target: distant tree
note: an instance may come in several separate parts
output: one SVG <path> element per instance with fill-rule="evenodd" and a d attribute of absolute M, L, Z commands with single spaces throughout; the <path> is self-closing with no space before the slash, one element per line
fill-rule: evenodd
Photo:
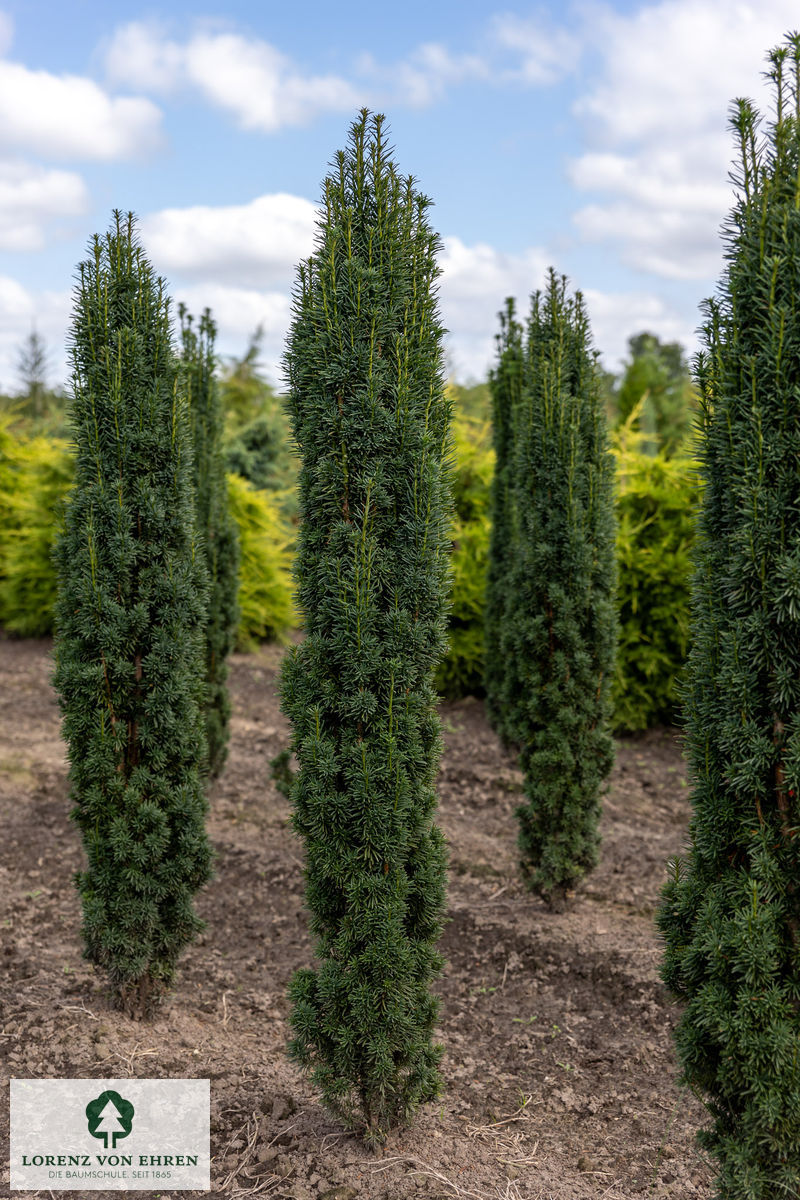
<path fill-rule="evenodd" d="M 631 337 L 628 343 L 630 357 L 616 393 L 617 416 L 620 423 L 624 423 L 639 403 L 643 401 L 642 423 L 644 432 L 651 437 L 653 451 L 661 450 L 670 457 L 686 443 L 696 405 L 695 393 L 682 346 L 678 342 L 664 343 L 653 333 L 643 332 Z"/>
<path fill-rule="evenodd" d="M 685 1006 L 675 1034 L 683 1079 L 705 1101 L 712 1123 L 699 1137 L 718 1162 L 717 1195 L 728 1200 L 769 1200 L 797 1195 L 800 1176 L 800 492 L 800 343 L 797 320 L 797 282 L 800 272 L 798 185 L 800 173 L 800 33 L 769 54 L 774 118 L 762 132 L 760 115 L 749 101 L 736 100 L 731 119 L 739 149 L 734 175 L 737 198 L 725 226 L 725 268 L 714 298 L 705 303 L 704 349 L 696 362 L 702 417 L 700 455 L 705 486 L 699 525 L 685 716 L 693 804 L 688 857 L 675 861 L 658 916 L 665 943 L 663 979 Z"/>
<path fill-rule="evenodd" d="M 201 927 L 191 897 L 210 875 L 210 849 L 204 826 L 203 640 L 208 583 L 202 554 L 196 552 L 189 417 L 181 390 L 164 282 L 156 277 L 137 239 L 133 215 L 116 213 L 111 231 L 91 242 L 89 259 L 80 264 L 71 334 L 73 378 L 70 416 L 76 448 L 75 479 L 57 549 L 59 581 L 55 681 L 63 714 L 63 734 L 68 743 L 73 816 L 82 833 L 87 862 L 76 878 L 82 899 L 85 956 L 108 973 L 113 1001 L 134 1018 L 148 1015 L 173 977 L 179 955 Z"/>
<path fill-rule="evenodd" d="M 226 433 L 229 438 L 235 436 L 238 431 L 252 422 L 267 415 L 280 414 L 282 410 L 274 391 L 264 375 L 261 359 L 264 329 L 260 324 L 252 335 L 244 355 L 239 359 L 231 358 L 220 371 L 219 382 L 226 425 Z"/>
<path fill-rule="evenodd" d="M 193 446 L 193 478 L 197 536 L 204 555 L 210 588 L 205 639 L 205 716 L 209 774 L 213 778 L 220 774 L 226 760 L 231 708 L 227 686 L 228 658 L 234 647 L 239 617 L 237 600 L 239 551 L 236 526 L 229 511 L 222 443 L 224 420 L 220 395 L 216 380 L 214 347 L 216 330 L 210 311 L 206 308 L 195 330 L 193 319 L 184 305 L 180 305 L 182 376 L 188 402 Z"/>
<path fill-rule="evenodd" d="M 438 1095 L 441 1048 L 432 1041 L 438 1006 L 430 984 L 443 963 L 436 947 L 444 905 L 445 848 L 434 819 L 440 735 L 433 678 L 445 641 L 448 584 L 450 404 L 442 381 L 442 331 L 435 294 L 439 240 L 427 221 L 429 201 L 399 175 L 390 155 L 383 118 L 363 110 L 324 184 L 324 206 L 313 255 L 300 266 L 286 358 L 292 428 L 302 459 L 296 578 L 306 637 L 286 658 L 281 689 L 300 769 L 292 789 L 295 828 L 305 840 L 307 898 L 319 967 L 299 971 L 292 982 L 293 1058 L 312 1071 L 326 1103 L 338 1116 L 361 1125 L 371 1143 L 410 1118 L 418 1105 Z"/>
<path fill-rule="evenodd" d="M 23 387 L 22 395 L 28 403 L 31 416 L 38 420 L 44 413 L 44 403 L 47 390 L 47 382 L 48 356 L 44 340 L 34 327 L 18 351 L 17 362 L 18 375 Z"/>
<path fill-rule="evenodd" d="M 0 408 L 12 409 L 21 425 L 34 433 L 61 434 L 66 432 L 64 423 L 65 397 L 62 390 L 52 388 L 48 385 L 49 355 L 44 338 L 34 328 L 18 348 L 16 361 L 17 375 L 21 388 L 13 397 L 0 397 Z"/>

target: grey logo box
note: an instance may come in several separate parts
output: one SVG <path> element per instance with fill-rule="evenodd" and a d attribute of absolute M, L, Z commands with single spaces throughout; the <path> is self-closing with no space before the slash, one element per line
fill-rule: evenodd
<path fill-rule="evenodd" d="M 11 1079 L 10 1084 L 10 1190 L 90 1191 L 95 1190 L 142 1190 L 149 1191 L 210 1190 L 210 1084 L 208 1080 L 98 1079 Z"/>

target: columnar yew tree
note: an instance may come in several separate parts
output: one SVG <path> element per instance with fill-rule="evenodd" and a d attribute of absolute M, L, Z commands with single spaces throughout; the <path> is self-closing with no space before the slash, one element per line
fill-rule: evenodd
<path fill-rule="evenodd" d="M 204 310 L 195 331 L 191 315 L 180 305 L 183 382 L 188 401 L 194 452 L 193 476 L 197 535 L 204 554 L 209 583 L 209 594 L 205 644 L 206 693 L 204 710 L 209 773 L 213 778 L 219 775 L 225 763 L 229 736 L 230 704 L 226 682 L 228 674 L 228 657 L 234 647 L 238 620 L 238 539 L 235 524 L 229 511 L 227 487 L 222 450 L 224 416 L 220 394 L 214 376 L 214 347 L 216 329 L 209 309 Z"/>
<path fill-rule="evenodd" d="M 71 419 L 76 448 L 75 481 L 57 551 L 59 578 L 55 680 L 63 713 L 63 733 L 68 743 L 74 817 L 83 834 L 88 866 L 76 877 L 82 898 L 85 956 L 107 972 L 116 1004 L 134 1016 L 147 1015 L 174 974 L 177 957 L 201 926 L 192 909 L 192 895 L 209 877 L 210 852 L 204 828 L 202 686 L 206 580 L 204 564 L 194 545 L 191 439 L 185 402 L 180 392 L 164 281 L 156 278 L 137 240 L 133 216 L 115 213 L 114 227 L 103 237 L 95 236 L 88 259 L 80 265 L 71 334 L 72 378 Z"/>
<path fill-rule="evenodd" d="M 582 295 L 567 296 L 566 279 L 550 272 L 546 290 L 534 294 L 526 332 L 522 395 L 515 409 L 509 471 L 512 482 L 515 535 L 507 561 L 507 597 L 499 651 L 514 667 L 503 694 L 504 726 L 509 740 L 521 747 L 520 763 L 525 777 L 526 803 L 519 808 L 521 864 L 530 887 L 560 907 L 567 891 L 596 864 L 601 787 L 614 759 L 609 723 L 616 635 L 613 470 L 599 379 Z"/>
<path fill-rule="evenodd" d="M 508 741 L 505 699 L 511 684 L 508 677 L 513 665 L 504 658 L 500 648 L 508 595 L 508 574 L 512 564 L 514 539 L 513 484 L 511 461 L 514 442 L 513 421 L 520 395 L 522 379 L 522 328 L 515 317 L 515 301 L 508 297 L 504 311 L 499 314 L 501 329 L 496 338 L 498 355 L 496 367 L 490 374 L 493 443 L 495 451 L 495 466 L 490 495 L 490 513 L 491 525 L 485 599 L 485 680 L 487 716 L 497 732 Z"/>
<path fill-rule="evenodd" d="M 434 288 L 439 240 L 428 223 L 429 200 L 398 172 L 387 145 L 384 117 L 363 110 L 324 184 L 324 202 L 314 254 L 300 266 L 286 358 L 293 434 L 302 458 L 296 576 L 306 638 L 285 660 L 283 708 L 291 720 L 299 769 L 293 791 L 295 829 L 305 838 L 307 898 L 319 967 L 298 972 L 292 983 L 293 1057 L 311 1070 L 328 1106 L 347 1121 L 362 1123 L 371 1142 L 438 1093 L 440 1048 L 431 1041 L 437 1006 L 429 986 L 442 961 L 435 947 L 443 911 L 445 851 L 434 817 L 440 734 L 432 679 L 444 645 L 449 543 L 449 408 L 442 381 L 442 333 Z"/>
<path fill-rule="evenodd" d="M 666 943 L 663 979 L 686 1006 L 675 1035 L 684 1080 L 704 1097 L 714 1122 L 700 1137 L 719 1161 L 718 1195 L 729 1200 L 755 1200 L 796 1195 L 800 1173 L 800 630 L 800 98 L 800 36 L 793 35 L 769 56 L 776 117 L 760 135 L 760 116 L 748 101 L 737 101 L 731 118 L 739 148 L 736 199 L 725 233 L 727 263 L 715 298 L 708 301 L 703 350 L 696 363 L 702 402 L 701 462 L 705 486 L 696 559 L 692 646 L 689 658 L 685 716 L 693 793 L 689 857 L 675 863 L 658 918 Z"/>

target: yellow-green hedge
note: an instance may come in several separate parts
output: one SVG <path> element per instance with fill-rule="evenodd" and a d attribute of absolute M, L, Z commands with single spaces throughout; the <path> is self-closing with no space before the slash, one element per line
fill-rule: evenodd
<path fill-rule="evenodd" d="M 617 549 L 619 568 L 618 596 L 620 628 L 614 692 L 615 724 L 619 730 L 634 731 L 676 720 L 679 681 L 689 644 L 690 594 L 695 521 L 700 492 L 696 463 L 687 456 L 643 455 L 629 421 L 615 437 L 614 451 L 617 461 Z"/>
<path fill-rule="evenodd" d="M 42 437 L 23 439 L 12 432 L 12 418 L 0 421 L 0 625 L 6 632 L 20 636 L 42 636 L 52 633 L 57 578 L 51 556 L 54 539 L 72 480 L 72 459 L 67 441 Z M 248 649 L 261 641 L 281 639 L 293 622 L 290 542 L 292 533 L 280 509 L 280 495 L 253 490 L 245 480 L 231 474 L 228 478 L 229 502 L 238 526 L 241 549 L 238 646 Z"/>
<path fill-rule="evenodd" d="M 292 596 L 290 532 L 281 513 L 278 495 L 252 488 L 244 478 L 232 474 L 227 476 L 230 510 L 238 526 L 240 549 L 239 584 L 238 598 L 240 615 L 236 647 L 241 650 L 253 650 L 260 642 L 282 640 L 294 620 Z"/>
<path fill-rule="evenodd" d="M 614 450 L 618 466 L 618 527 L 620 642 L 615 683 L 615 721 L 620 730 L 635 730 L 674 719 L 678 679 L 688 647 L 691 557 L 698 486 L 694 464 L 687 458 L 643 455 L 630 421 L 616 435 Z M 9 417 L 0 422 L 0 627 L 19 636 L 41 636 L 51 632 L 56 575 L 50 557 L 58 519 L 71 483 L 72 463 L 67 442 L 39 436 L 28 440 L 14 435 Z M 449 698 L 483 692 L 483 605 L 489 528 L 488 497 L 494 462 L 488 423 L 461 413 L 454 422 L 455 494 L 452 571 L 453 585 L 449 649 L 436 678 L 440 691 Z M 291 557 L 292 534 L 280 493 L 254 490 L 241 476 L 229 475 L 229 497 L 241 540 L 239 648 L 249 649 L 260 641 L 281 639 L 297 620 L 292 606 Z"/>

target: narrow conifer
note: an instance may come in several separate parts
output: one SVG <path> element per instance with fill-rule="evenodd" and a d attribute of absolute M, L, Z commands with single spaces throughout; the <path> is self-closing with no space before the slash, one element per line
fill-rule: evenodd
<path fill-rule="evenodd" d="M 204 710 L 209 775 L 213 778 L 221 774 L 227 755 L 231 706 L 227 688 L 228 658 L 234 647 L 239 614 L 237 601 L 239 548 L 236 527 L 229 511 L 227 486 L 222 448 L 224 415 L 220 394 L 214 375 L 215 364 L 214 347 L 216 328 L 209 310 L 204 311 L 195 330 L 192 317 L 182 304 L 179 309 L 181 327 L 182 381 L 188 402 L 193 441 L 193 479 L 198 542 L 204 553 L 209 584 L 209 594 L 205 644 L 206 690 Z"/>
<path fill-rule="evenodd" d="M 666 945 L 662 977 L 685 1007 L 675 1035 L 684 1081 L 704 1098 L 713 1122 L 700 1139 L 718 1160 L 717 1194 L 727 1200 L 765 1200 L 796 1194 L 800 1177 L 800 543 L 800 335 L 797 282 L 800 275 L 800 37 L 795 33 L 769 55 L 775 118 L 760 132 L 761 117 L 749 101 L 736 100 L 730 121 L 739 149 L 733 180 L 737 197 L 725 228 L 726 264 L 715 298 L 707 302 L 702 351 L 696 362 L 702 405 L 699 455 L 705 484 L 695 561 L 692 640 L 685 693 L 685 725 L 694 801 L 688 857 L 675 862 L 658 917 Z"/>
<path fill-rule="evenodd" d="M 484 614 L 485 634 L 485 683 L 487 716 L 494 729 L 505 741 L 509 740 L 505 699 L 513 685 L 508 677 L 514 666 L 501 653 L 501 641 L 508 596 L 508 574 L 512 565 L 515 534 L 513 503 L 512 455 L 514 442 L 513 421 L 521 393 L 522 375 L 522 328 L 515 316 L 515 300 L 508 297 L 504 311 L 499 314 L 500 332 L 497 336 L 497 363 L 489 378 L 491 399 L 493 444 L 495 451 L 495 468 L 490 491 L 490 534 Z"/>
<path fill-rule="evenodd" d="M 69 754 L 73 816 L 82 832 L 88 866 L 76 877 L 82 899 L 85 956 L 107 972 L 116 1005 L 135 1017 L 147 1016 L 174 974 L 177 958 L 202 925 L 191 907 L 193 894 L 209 877 L 210 851 L 204 828 L 202 685 L 202 651 L 207 587 L 203 558 L 195 553 L 191 445 L 187 408 L 180 392 L 164 281 L 156 278 L 137 240 L 133 215 L 116 213 L 112 230 L 92 241 L 89 258 L 79 265 L 71 336 L 72 378 L 71 420 L 76 447 L 75 480 L 57 550 L 59 581 L 55 677 Z"/>
<path fill-rule="evenodd" d="M 518 809 L 522 866 L 528 885 L 559 908 L 568 890 L 596 864 L 601 787 L 614 759 L 610 727 L 611 693 L 616 639 L 613 465 L 607 442 L 606 420 L 587 316 L 581 294 L 567 296 L 566 279 L 551 271 L 545 291 L 534 294 L 526 332 L 522 394 L 515 410 L 509 469 L 513 487 L 514 537 L 507 567 L 507 598 L 499 653 L 514 667 L 506 676 L 503 698 L 504 728 L 509 741 L 519 746 L 527 802 Z"/>
<path fill-rule="evenodd" d="M 306 638 L 287 658 L 283 678 L 283 708 L 291 721 L 299 771 L 293 789 L 295 827 L 305 840 L 307 896 L 319 967 L 298 972 L 292 984 L 292 1055 L 311 1071 L 329 1108 L 375 1141 L 438 1093 L 440 1048 L 431 1040 L 438 1007 L 429 987 L 442 962 L 436 947 L 444 901 L 445 844 L 434 820 L 440 735 L 432 678 L 444 645 L 449 544 L 449 404 L 442 382 L 442 330 L 436 307 L 438 237 L 428 223 L 429 200 L 399 174 L 390 156 L 383 117 L 363 110 L 324 184 L 324 202 L 314 254 L 300 266 L 286 359 L 292 431 L 302 458 L 296 576 Z"/>

